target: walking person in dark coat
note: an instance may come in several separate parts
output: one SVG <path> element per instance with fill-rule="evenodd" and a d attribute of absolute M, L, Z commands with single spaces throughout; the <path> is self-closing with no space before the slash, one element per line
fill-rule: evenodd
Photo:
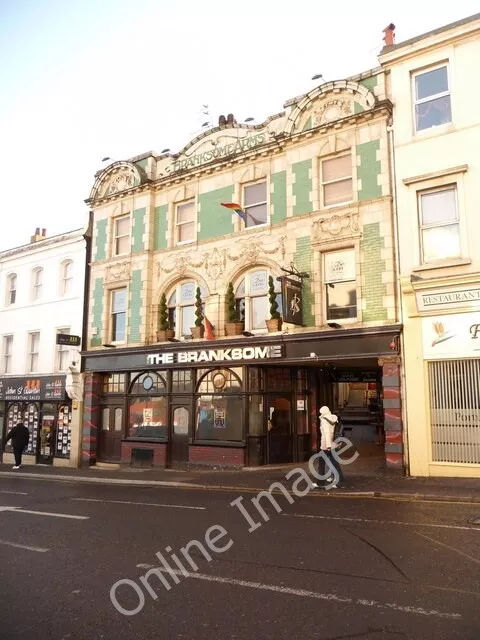
<path fill-rule="evenodd" d="M 29 441 L 30 434 L 28 428 L 23 423 L 19 422 L 7 435 L 6 442 L 11 441 L 14 453 L 15 463 L 13 467 L 14 470 L 18 470 L 21 466 L 22 458 L 22 454 Z"/>

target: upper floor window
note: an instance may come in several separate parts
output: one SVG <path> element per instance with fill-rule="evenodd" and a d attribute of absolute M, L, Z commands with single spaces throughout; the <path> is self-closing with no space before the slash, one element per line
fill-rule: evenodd
<path fill-rule="evenodd" d="M 16 274 L 12 274 L 8 276 L 7 280 L 6 303 L 7 305 L 11 305 L 15 304 L 16 300 L 17 286 L 17 278 Z"/>
<path fill-rule="evenodd" d="M 350 152 L 349 154 L 323 160 L 321 169 L 322 173 L 322 182 L 323 204 L 325 206 L 337 205 L 353 201 L 352 159 Z"/>
<path fill-rule="evenodd" d="M 61 296 L 66 296 L 72 294 L 73 284 L 73 262 L 70 260 L 61 263 L 60 276 L 60 292 Z"/>
<path fill-rule="evenodd" d="M 268 219 L 267 212 L 267 184 L 266 181 L 244 186 L 244 202 L 245 224 L 246 228 L 266 224 Z"/>
<path fill-rule="evenodd" d="M 444 259 L 461 257 L 460 234 L 456 186 L 450 186 L 442 189 L 418 193 L 418 200 L 420 223 L 421 243 L 422 263 L 428 263 Z"/>
<path fill-rule="evenodd" d="M 185 243 L 195 241 L 195 201 L 190 202 L 178 205 L 176 209 L 176 235 L 177 243 Z"/>
<path fill-rule="evenodd" d="M 270 317 L 270 306 L 268 298 L 268 278 L 269 274 L 267 270 L 259 269 L 246 274 L 237 287 L 235 295 L 238 321 L 245 321 L 245 330 L 251 331 L 256 330 L 266 329 L 266 322 Z M 277 299 L 279 310 L 282 310 L 282 304 L 280 288 L 280 283 L 274 278 L 275 286 L 278 288 Z"/>
<path fill-rule="evenodd" d="M 447 64 L 439 67 L 415 74 L 413 79 L 414 83 L 414 93 L 415 125 L 416 131 L 421 131 L 436 126 L 448 123 L 452 121 L 451 105 L 451 98 L 449 84 L 448 69 Z"/>
<path fill-rule="evenodd" d="M 345 319 L 353 319 L 357 317 L 356 269 L 356 262 L 355 251 L 353 248 L 344 250 L 326 253 L 324 256 L 324 279 L 326 299 L 326 312 L 327 322 Z"/>
<path fill-rule="evenodd" d="M 123 342 L 126 338 L 126 309 L 127 289 L 119 289 L 111 292 L 111 340 L 114 342 Z"/>
<path fill-rule="evenodd" d="M 168 308 L 169 324 L 170 328 L 174 330 L 177 337 L 191 335 L 191 330 L 195 325 L 195 299 L 197 286 L 199 286 L 195 281 L 180 283 L 175 289 L 168 300 Z M 201 293 L 202 299 L 204 302 L 206 294 L 205 290 L 201 286 Z"/>
<path fill-rule="evenodd" d="M 38 371 L 39 349 L 40 336 L 40 332 L 30 332 L 28 335 L 28 354 L 27 369 L 28 373 L 34 373 Z"/>
<path fill-rule="evenodd" d="M 114 219 L 113 223 L 114 247 L 114 255 L 116 256 L 126 254 L 130 252 L 130 216 L 128 214 Z"/>
<path fill-rule="evenodd" d="M 70 349 L 68 345 L 57 345 L 56 364 L 56 371 L 61 372 L 66 372 L 68 365 L 68 361 Z M 70 328 L 61 328 L 57 330 L 57 334 L 61 334 L 70 335 Z"/>
<path fill-rule="evenodd" d="M 2 354 L 3 358 L 2 367 L 2 371 L 6 374 L 11 373 L 12 369 L 12 361 L 13 343 L 14 335 L 5 335 L 3 337 Z"/>
<path fill-rule="evenodd" d="M 43 268 L 35 268 L 32 273 L 32 293 L 31 291 L 33 301 L 39 300 L 42 296 L 43 276 Z"/>

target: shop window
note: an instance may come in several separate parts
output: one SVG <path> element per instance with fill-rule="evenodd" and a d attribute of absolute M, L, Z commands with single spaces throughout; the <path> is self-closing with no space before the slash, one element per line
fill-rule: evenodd
<path fill-rule="evenodd" d="M 266 378 L 266 389 L 269 391 L 291 391 L 292 387 L 291 374 L 291 370 L 288 368 L 267 367 L 265 374 Z"/>
<path fill-rule="evenodd" d="M 109 407 L 105 407 L 102 411 L 102 427 L 101 425 L 102 430 L 107 431 L 110 429 L 110 409 Z"/>
<path fill-rule="evenodd" d="M 28 335 L 28 344 L 27 369 L 28 373 L 34 373 L 38 371 L 39 358 L 39 354 L 40 332 L 30 332 Z"/>
<path fill-rule="evenodd" d="M 241 396 L 215 395 L 202 394 L 197 399 L 197 418 L 195 432 L 195 440 L 228 441 L 243 441 L 243 400 Z"/>
<path fill-rule="evenodd" d="M 104 394 L 111 393 L 124 393 L 126 388 L 125 381 L 125 374 L 121 373 L 111 373 L 113 374 L 104 375 L 102 383 L 102 390 Z"/>
<path fill-rule="evenodd" d="M 10 274 L 7 279 L 6 302 L 6 306 L 12 305 L 16 303 L 17 283 L 17 278 L 16 274 Z"/>
<path fill-rule="evenodd" d="M 263 405 L 264 399 L 262 395 L 249 395 L 249 435 L 260 436 L 264 434 L 264 409 Z"/>
<path fill-rule="evenodd" d="M 176 238 L 177 244 L 182 244 L 192 242 L 196 239 L 195 228 L 195 201 L 182 204 L 176 206 Z"/>
<path fill-rule="evenodd" d="M 129 214 L 114 219 L 113 223 L 114 239 L 114 256 L 124 255 L 130 253 L 130 216 Z"/>
<path fill-rule="evenodd" d="M 145 372 L 137 376 L 133 381 L 130 388 L 130 392 L 132 395 L 151 394 L 164 392 L 167 390 L 166 377 L 166 372 L 156 373 L 158 372 Z"/>
<path fill-rule="evenodd" d="M 168 299 L 168 315 L 170 328 L 174 330 L 177 337 L 186 336 L 191 336 L 191 330 L 195 325 L 195 299 L 197 286 L 200 286 L 194 281 L 178 284 Z M 200 287 L 201 291 L 202 300 L 205 301 L 207 293 L 203 287 Z"/>
<path fill-rule="evenodd" d="M 71 450 L 71 426 L 72 414 L 68 405 L 61 405 L 58 411 L 57 418 L 56 441 L 57 442 L 56 447 L 55 456 L 60 457 L 69 458 Z"/>
<path fill-rule="evenodd" d="M 3 361 L 2 364 L 2 372 L 7 374 L 12 372 L 12 361 L 13 345 L 14 335 L 3 335 L 2 356 Z"/>
<path fill-rule="evenodd" d="M 254 367 L 252 366 L 248 368 L 249 386 L 249 390 L 258 392 L 263 391 L 264 386 L 263 385 L 263 370 L 259 367 Z"/>
<path fill-rule="evenodd" d="M 126 289 L 119 289 L 111 292 L 111 338 L 112 342 L 124 342 L 126 338 L 126 297 L 127 293 Z"/>
<path fill-rule="evenodd" d="M 60 268 L 60 293 L 61 297 L 71 295 L 73 288 L 73 263 L 70 259 L 61 263 Z"/>
<path fill-rule="evenodd" d="M 414 96 L 415 127 L 416 131 L 420 131 L 452 122 L 451 99 L 447 64 L 415 74 L 413 75 Z"/>
<path fill-rule="evenodd" d="M 343 204 L 351 202 L 353 198 L 352 161 L 351 154 L 349 154 L 327 159 L 322 161 L 322 180 L 323 206 L 330 206 Z"/>
<path fill-rule="evenodd" d="M 179 393 L 192 391 L 193 385 L 192 372 L 189 370 L 181 370 L 177 371 L 172 371 L 172 393 Z"/>
<path fill-rule="evenodd" d="M 324 257 L 324 278 L 326 298 L 326 308 L 327 322 L 332 321 L 354 319 L 357 317 L 356 269 L 356 260 L 354 248 L 345 250 L 327 253 Z"/>
<path fill-rule="evenodd" d="M 70 349 L 68 345 L 56 345 L 57 350 L 56 359 L 56 371 L 60 372 L 64 372 L 67 370 L 69 358 Z M 70 335 L 70 328 L 62 328 L 57 330 L 57 334 L 63 334 Z"/>
<path fill-rule="evenodd" d="M 267 183 L 265 181 L 253 184 L 244 186 L 244 201 L 245 223 L 245 228 L 253 227 L 266 224 L 268 220 L 267 211 Z"/>
<path fill-rule="evenodd" d="M 202 393 L 223 393 L 230 392 L 233 390 L 240 390 L 242 387 L 242 370 L 239 366 L 238 368 L 222 369 L 216 369 L 205 372 L 205 370 L 199 370 L 198 375 L 199 382 L 197 388 L 197 392 Z"/>
<path fill-rule="evenodd" d="M 457 193 L 456 186 L 451 186 L 437 190 L 418 193 L 418 202 L 420 222 L 422 262 L 427 263 L 447 259 L 457 258 L 461 256 L 459 219 L 457 201 Z"/>
<path fill-rule="evenodd" d="M 268 278 L 270 274 L 267 270 L 262 269 L 247 273 L 238 285 L 235 294 L 237 314 L 238 320 L 245 322 L 245 329 L 249 331 L 255 331 L 266 330 L 266 326 L 265 321 L 270 318 L 270 306 L 268 296 Z M 282 300 L 280 284 L 274 276 L 274 281 L 277 294 L 277 300 L 279 311 L 281 314 L 282 304 Z"/>
<path fill-rule="evenodd" d="M 43 268 L 35 268 L 32 273 L 32 284 L 31 297 L 32 301 L 38 300 L 42 297 L 43 279 Z"/>
<path fill-rule="evenodd" d="M 168 400 L 166 396 L 153 397 L 143 396 L 132 398 L 129 403 L 128 438 L 134 438 L 161 439 L 166 440 L 168 436 Z"/>

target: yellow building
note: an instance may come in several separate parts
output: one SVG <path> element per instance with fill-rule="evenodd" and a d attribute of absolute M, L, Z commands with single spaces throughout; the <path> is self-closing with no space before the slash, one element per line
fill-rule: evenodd
<path fill-rule="evenodd" d="M 480 214 L 480 119 L 478 106 L 479 90 L 472 74 L 480 62 L 480 13 L 402 43 L 394 44 L 394 24 L 386 29 L 385 45 L 379 59 L 387 74 L 387 92 L 394 104 L 393 126 L 389 134 L 395 155 L 394 170 L 395 176 L 402 296 L 405 388 L 409 469 L 412 476 L 480 476 Z"/>

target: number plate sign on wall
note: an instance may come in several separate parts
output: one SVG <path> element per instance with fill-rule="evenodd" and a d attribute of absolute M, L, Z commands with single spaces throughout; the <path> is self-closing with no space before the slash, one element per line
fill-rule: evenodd
<path fill-rule="evenodd" d="M 57 334 L 56 339 L 56 344 L 59 345 L 76 346 L 80 346 L 81 342 L 80 336 L 78 336 L 67 334 Z"/>

